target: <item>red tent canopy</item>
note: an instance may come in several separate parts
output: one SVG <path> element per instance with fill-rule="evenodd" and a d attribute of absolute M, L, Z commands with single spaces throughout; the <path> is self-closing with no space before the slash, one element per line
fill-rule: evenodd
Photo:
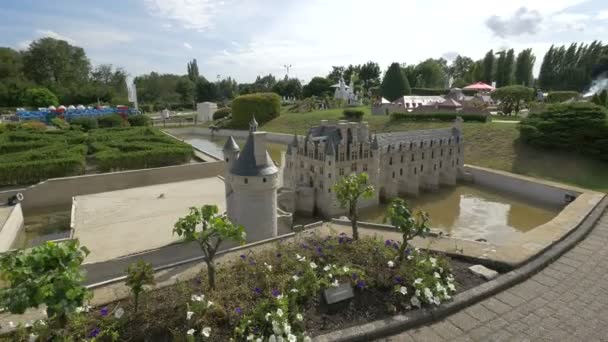
<path fill-rule="evenodd" d="M 465 87 L 463 89 L 467 90 L 471 90 L 490 91 L 495 90 L 495 88 L 490 85 L 486 84 L 482 82 L 479 82 L 472 84 Z"/>

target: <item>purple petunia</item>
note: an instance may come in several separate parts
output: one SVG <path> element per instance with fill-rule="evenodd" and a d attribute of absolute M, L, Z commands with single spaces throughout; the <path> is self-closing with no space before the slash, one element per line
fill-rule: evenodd
<path fill-rule="evenodd" d="M 400 276 L 395 276 L 394 281 L 396 282 L 394 283 L 401 284 L 403 283 L 403 278 Z"/>
<path fill-rule="evenodd" d="M 365 282 L 363 280 L 359 280 L 356 285 L 357 288 L 359 289 L 363 289 L 365 286 Z"/>
<path fill-rule="evenodd" d="M 280 291 L 276 289 L 272 289 L 271 294 L 272 292 L 272 296 L 276 298 L 280 296 L 281 294 L 281 292 Z"/>
<path fill-rule="evenodd" d="M 358 274 L 356 273 L 352 273 L 352 279 L 354 280 L 358 279 Z"/>
<path fill-rule="evenodd" d="M 317 247 L 316 251 L 317 251 L 318 254 L 322 255 L 323 253 L 322 247 Z"/>
<path fill-rule="evenodd" d="M 254 288 L 253 291 L 257 294 L 261 294 L 262 292 L 262 290 L 258 287 Z"/>
<path fill-rule="evenodd" d="M 95 328 L 90 332 L 88 336 L 90 337 L 88 338 L 93 338 L 98 336 L 100 332 L 100 328 L 98 327 Z"/>
<path fill-rule="evenodd" d="M 247 258 L 245 254 L 241 254 L 240 257 L 241 259 L 245 260 Z"/>
<path fill-rule="evenodd" d="M 253 259 L 249 259 L 249 264 L 253 266 L 254 265 L 256 264 L 256 261 Z"/>
<path fill-rule="evenodd" d="M 238 306 L 235 310 L 237 314 L 242 315 L 243 313 L 242 309 L 239 307 Z"/>
<path fill-rule="evenodd" d="M 388 238 L 385 242 L 385 246 L 391 246 L 392 243 L 390 239 L 389 241 Z"/>
<path fill-rule="evenodd" d="M 108 315 L 108 308 L 106 307 L 102 307 L 100 311 L 101 315 L 102 316 L 104 317 Z"/>
<path fill-rule="evenodd" d="M 394 249 L 398 249 L 399 247 L 398 243 L 394 242 L 396 243 L 393 243 L 393 247 Z"/>
<path fill-rule="evenodd" d="M 282 257 L 282 254 L 280 253 L 276 253 L 276 257 L 278 258 Z"/>
<path fill-rule="evenodd" d="M 308 245 L 306 244 L 301 244 L 301 248 L 306 249 L 308 249 Z"/>

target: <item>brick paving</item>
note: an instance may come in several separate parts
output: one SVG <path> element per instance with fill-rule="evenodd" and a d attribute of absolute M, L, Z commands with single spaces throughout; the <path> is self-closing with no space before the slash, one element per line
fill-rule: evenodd
<path fill-rule="evenodd" d="M 572 342 L 577 341 L 595 341 L 608 342 L 608 211 L 606 211 L 588 236 L 576 246 L 540 272 L 529 279 L 494 296 L 452 315 L 441 321 L 380 340 L 384 342 L 403 341 L 427 342 L 442 341 L 497 341 L 515 341 L 519 342 L 546 341 Z"/>

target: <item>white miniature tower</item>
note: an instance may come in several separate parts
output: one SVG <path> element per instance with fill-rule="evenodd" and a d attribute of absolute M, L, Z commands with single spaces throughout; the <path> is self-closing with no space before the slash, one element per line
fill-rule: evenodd
<path fill-rule="evenodd" d="M 266 132 L 257 132 L 257 123 L 253 117 L 250 123 L 250 132 L 242 151 L 238 154 L 238 158 L 231 164 L 225 180 L 230 193 L 226 192 L 227 200 L 227 213 L 232 222 L 243 225 L 247 234 L 247 242 L 253 242 L 277 236 L 277 191 L 279 184 L 278 176 L 279 170 L 270 157 L 266 148 Z M 229 157 L 226 164 L 230 164 Z"/>

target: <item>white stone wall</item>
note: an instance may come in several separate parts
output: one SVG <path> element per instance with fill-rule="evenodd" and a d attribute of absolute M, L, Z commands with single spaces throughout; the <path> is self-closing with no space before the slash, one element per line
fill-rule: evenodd
<path fill-rule="evenodd" d="M 0 227 L 0 253 L 5 252 L 11 249 L 24 226 L 24 219 L 21 204 L 17 204 L 10 209 L 8 214 L 2 225 Z"/>

